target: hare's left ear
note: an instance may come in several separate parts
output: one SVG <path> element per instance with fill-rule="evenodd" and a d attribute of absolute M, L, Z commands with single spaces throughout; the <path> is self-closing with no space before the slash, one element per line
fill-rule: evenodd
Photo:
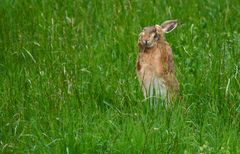
<path fill-rule="evenodd" d="M 165 21 L 165 22 L 161 24 L 161 27 L 164 33 L 168 33 L 175 29 L 177 26 L 177 20 L 169 20 Z"/>

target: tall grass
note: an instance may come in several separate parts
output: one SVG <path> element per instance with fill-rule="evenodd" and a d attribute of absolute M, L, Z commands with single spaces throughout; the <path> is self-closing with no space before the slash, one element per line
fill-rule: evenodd
<path fill-rule="evenodd" d="M 0 0 L 0 7 L 0 149 L 1 153 L 147 153 L 240 153 L 240 48 L 240 28 L 239 24 L 240 12 L 240 2 L 236 0 L 206 0 L 202 1 L 178 0 L 147 1 L 139 0 L 109 1 L 63 0 L 42 1 L 32 0 Z M 149 104 L 143 98 L 135 72 L 135 64 L 138 51 L 136 43 L 142 27 L 161 23 L 168 19 L 178 19 L 179 25 L 177 29 L 166 37 L 173 50 L 177 77 L 181 86 L 181 99 L 168 109 L 161 106 L 155 109 L 149 109 Z"/>

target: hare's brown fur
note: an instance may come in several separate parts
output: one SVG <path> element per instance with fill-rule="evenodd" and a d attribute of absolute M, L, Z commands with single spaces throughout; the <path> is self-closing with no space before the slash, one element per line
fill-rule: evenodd
<path fill-rule="evenodd" d="M 143 90 L 145 97 L 150 96 L 158 96 L 164 98 L 172 98 L 178 93 L 179 89 L 179 85 L 175 75 L 173 56 L 171 48 L 165 40 L 164 35 L 164 31 L 163 27 L 158 25 L 150 27 L 146 27 L 140 35 L 139 42 L 138 40 L 139 52 L 136 67 L 137 74 Z M 172 25 L 167 25 L 170 26 Z"/>

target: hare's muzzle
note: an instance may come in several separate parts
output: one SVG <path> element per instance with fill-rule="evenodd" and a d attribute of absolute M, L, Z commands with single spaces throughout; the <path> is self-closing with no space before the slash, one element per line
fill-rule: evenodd
<path fill-rule="evenodd" d="M 152 44 L 151 43 L 149 40 L 143 40 L 143 44 L 144 46 L 148 46 Z"/>

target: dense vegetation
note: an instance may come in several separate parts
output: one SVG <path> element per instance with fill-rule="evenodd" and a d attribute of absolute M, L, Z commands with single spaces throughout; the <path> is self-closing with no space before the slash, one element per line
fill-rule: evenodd
<path fill-rule="evenodd" d="M 144 153 L 240 153 L 240 28 L 239 24 L 240 14 L 240 0 L 204 0 L 200 1 L 182 0 L 163 0 L 159 1 L 129 0 L 118 1 L 112 0 L 101 1 L 97 0 L 61 0 L 42 1 L 32 0 L 0 0 L 0 7 L 0 148 L 0 152 L 5 153 Z M 176 68 L 176 74 L 181 86 L 181 99 L 167 109 L 160 105 L 154 109 L 150 109 L 148 100 L 144 100 L 139 84 L 136 78 L 135 65 L 138 49 L 136 45 L 139 33 L 144 26 L 159 24 L 168 19 L 178 19 L 179 25 L 172 33 L 166 35 L 167 40 L 172 46 Z"/>

